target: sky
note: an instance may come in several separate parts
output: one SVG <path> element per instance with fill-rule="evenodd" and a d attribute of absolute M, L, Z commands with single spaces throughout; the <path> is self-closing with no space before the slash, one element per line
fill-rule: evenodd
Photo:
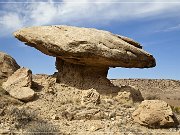
<path fill-rule="evenodd" d="M 180 80 L 180 0 L 0 0 L 0 51 L 6 52 L 14 58 L 20 66 L 30 68 L 34 74 L 52 74 L 56 71 L 55 66 L 55 58 L 46 55 L 31 47 L 25 45 L 13 37 L 12 33 L 17 30 L 24 27 L 47 25 L 68 25 L 91 28 L 95 28 L 109 31 L 113 33 L 129 37 L 142 44 L 144 50 L 150 53 L 155 57 L 157 65 L 153 68 L 145 69 L 140 69 L 132 68 L 134 69 L 122 68 L 111 68 L 108 73 L 108 78 L 112 79 L 131 78 L 140 78 L 163 79 L 173 79 Z"/>

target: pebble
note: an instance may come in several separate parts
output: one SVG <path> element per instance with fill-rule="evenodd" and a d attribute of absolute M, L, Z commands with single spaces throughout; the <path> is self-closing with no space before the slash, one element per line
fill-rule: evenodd
<path fill-rule="evenodd" d="M 9 129 L 0 129 L 0 134 L 7 134 L 11 131 Z"/>
<path fill-rule="evenodd" d="M 59 120 L 59 116 L 55 115 L 53 115 L 52 118 L 54 120 Z"/>

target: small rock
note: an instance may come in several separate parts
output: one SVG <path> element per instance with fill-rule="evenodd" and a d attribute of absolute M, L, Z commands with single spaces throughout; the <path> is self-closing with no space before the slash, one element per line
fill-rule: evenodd
<path fill-rule="evenodd" d="M 94 116 L 101 110 L 95 109 L 91 109 L 89 110 L 84 110 L 75 114 L 74 117 L 74 119 L 79 120 L 84 119 L 88 119 L 88 120 L 96 118 Z"/>
<path fill-rule="evenodd" d="M 68 120 L 69 120 L 69 121 L 74 119 L 74 114 L 67 111 L 63 111 L 65 112 L 62 112 L 62 117 L 63 117 Z"/>
<path fill-rule="evenodd" d="M 100 129 L 102 129 L 102 125 L 98 124 L 94 124 L 90 129 L 90 131 L 96 131 Z"/>
<path fill-rule="evenodd" d="M 96 105 L 100 103 L 100 95 L 96 90 L 92 89 L 84 91 L 83 90 L 82 95 L 81 104 L 84 105 L 91 105 L 89 106 L 93 105 Z"/>
<path fill-rule="evenodd" d="M 105 98 L 107 99 L 102 99 L 106 102 L 104 103 L 108 103 L 112 105 L 113 105 L 114 101 L 115 100 L 111 99 Z"/>
<path fill-rule="evenodd" d="M 60 119 L 59 116 L 55 115 L 53 115 L 52 118 L 54 120 L 59 120 Z"/>
<path fill-rule="evenodd" d="M 31 88 L 27 87 L 23 87 L 19 88 L 11 89 L 9 92 L 10 95 L 15 98 L 23 101 L 27 101 L 25 102 L 29 101 L 34 97 L 35 93 Z"/>
<path fill-rule="evenodd" d="M 110 119 L 116 117 L 116 113 L 117 112 L 113 111 L 109 113 L 109 117 Z"/>
<path fill-rule="evenodd" d="M 8 129 L 0 129 L 0 134 L 6 134 L 10 133 L 10 130 Z"/>
<path fill-rule="evenodd" d="M 4 109 L 0 109 L 0 116 L 3 116 L 4 114 Z"/>
<path fill-rule="evenodd" d="M 116 120 L 114 119 L 116 118 L 111 118 L 112 121 Z"/>

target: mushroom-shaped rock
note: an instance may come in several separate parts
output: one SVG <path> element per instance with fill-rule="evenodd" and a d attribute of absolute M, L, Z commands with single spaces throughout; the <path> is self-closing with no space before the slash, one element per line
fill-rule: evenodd
<path fill-rule="evenodd" d="M 56 57 L 56 67 L 58 71 L 58 81 L 62 83 L 71 84 L 81 86 L 81 85 L 86 86 L 93 88 L 91 85 L 97 84 L 102 85 L 105 83 L 111 84 L 106 78 L 108 71 L 109 67 L 115 67 L 138 68 L 146 68 L 153 67 L 156 65 L 154 57 L 143 50 L 142 51 L 142 46 L 138 43 L 129 38 L 118 35 L 113 34 L 109 32 L 90 28 L 81 28 L 70 26 L 37 26 L 35 27 L 24 28 L 14 32 L 14 36 L 27 45 L 31 46 L 39 50 L 45 54 Z"/>

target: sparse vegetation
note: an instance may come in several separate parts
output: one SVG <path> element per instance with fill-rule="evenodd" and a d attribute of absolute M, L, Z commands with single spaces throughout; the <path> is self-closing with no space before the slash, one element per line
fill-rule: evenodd
<path fill-rule="evenodd" d="M 13 108 L 11 109 L 10 114 L 14 117 L 15 123 L 15 127 L 17 128 L 21 128 L 28 124 L 29 122 L 33 121 L 35 117 L 35 113 L 26 108 L 23 108 L 19 109 L 15 107 L 16 108 Z"/>
<path fill-rule="evenodd" d="M 180 106 L 176 107 L 177 106 L 171 106 L 173 112 L 180 115 Z"/>
<path fill-rule="evenodd" d="M 58 127 L 53 125 L 49 123 L 42 122 L 38 123 L 38 122 L 34 124 L 29 127 L 29 129 L 27 129 L 26 135 L 62 135 L 62 133 L 60 132 Z"/>
<path fill-rule="evenodd" d="M 144 99 L 149 100 L 160 100 L 160 97 L 156 95 L 149 95 Z"/>

